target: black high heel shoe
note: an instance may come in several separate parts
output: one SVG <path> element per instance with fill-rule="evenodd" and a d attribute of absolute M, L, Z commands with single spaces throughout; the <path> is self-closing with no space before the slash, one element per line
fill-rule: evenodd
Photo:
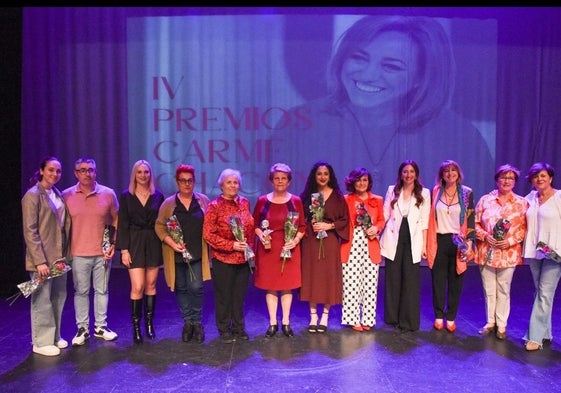
<path fill-rule="evenodd" d="M 294 337 L 294 334 L 292 329 L 289 324 L 285 325 L 283 323 L 282 328 L 282 330 L 283 334 L 287 337 Z"/>
<path fill-rule="evenodd" d="M 329 311 L 324 312 L 322 316 L 322 320 L 324 315 L 326 316 L 326 320 L 325 324 L 321 324 L 321 322 L 320 321 L 317 327 L 317 332 L 320 333 L 326 333 L 328 329 L 327 327 L 327 323 L 328 319 Z"/>
<path fill-rule="evenodd" d="M 274 337 L 278 330 L 278 324 L 274 324 L 276 325 L 269 325 L 269 327 L 266 332 L 265 335 L 266 338 L 270 338 Z M 284 324 L 283 326 L 283 333 L 284 331 Z"/>
<path fill-rule="evenodd" d="M 317 333 L 318 329 L 318 327 L 317 322 L 314 326 L 314 324 L 310 324 L 307 329 L 309 333 Z M 317 318 L 317 312 L 310 312 L 310 315 L 316 315 L 316 320 Z"/>

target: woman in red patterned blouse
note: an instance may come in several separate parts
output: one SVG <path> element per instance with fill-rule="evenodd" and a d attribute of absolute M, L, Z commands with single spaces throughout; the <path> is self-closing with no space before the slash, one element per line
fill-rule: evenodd
<path fill-rule="evenodd" d="M 247 198 L 238 195 L 241 184 L 241 173 L 237 170 L 228 168 L 223 170 L 217 182 L 223 193 L 210 203 L 206 212 L 203 227 L 203 237 L 211 248 L 212 268 L 212 275 L 215 301 L 216 323 L 222 342 L 231 343 L 237 339 L 248 340 L 249 338 L 245 330 L 243 307 L 244 300 L 249 280 L 250 270 L 249 262 L 246 257 L 250 248 L 248 242 L 252 242 L 255 236 L 254 231 L 254 220 L 250 210 L 250 204 Z M 235 237 L 232 230 L 231 223 L 236 217 L 245 241 L 241 241 Z"/>

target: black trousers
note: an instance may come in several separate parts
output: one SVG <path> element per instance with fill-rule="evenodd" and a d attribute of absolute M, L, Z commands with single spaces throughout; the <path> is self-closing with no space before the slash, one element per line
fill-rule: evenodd
<path fill-rule="evenodd" d="M 452 234 L 437 234 L 437 252 L 431 272 L 432 282 L 432 294 L 434 314 L 436 318 L 446 318 L 447 320 L 454 321 L 457 315 L 458 307 L 461 294 L 463 288 L 464 274 L 458 275 L 456 271 L 456 263 L 457 247 L 452 240 Z"/>
<path fill-rule="evenodd" d="M 411 248 L 411 241 L 408 222 L 406 218 L 403 218 L 399 234 L 398 243 L 394 260 L 386 259 L 385 266 L 385 280 L 384 319 L 385 323 L 399 328 L 406 331 L 415 331 L 419 329 L 420 325 L 420 263 L 413 263 Z"/>
<path fill-rule="evenodd" d="M 220 334 L 228 332 L 235 333 L 240 333 L 245 330 L 244 311 L 244 301 L 248 286 L 250 271 L 247 263 L 241 264 L 231 264 L 225 263 L 213 258 L 212 263 L 212 273 L 215 304 L 215 316 L 217 328 Z"/>

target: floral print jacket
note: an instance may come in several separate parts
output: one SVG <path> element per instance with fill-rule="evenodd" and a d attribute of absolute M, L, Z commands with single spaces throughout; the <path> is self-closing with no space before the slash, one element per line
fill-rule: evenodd
<path fill-rule="evenodd" d="M 526 212 L 528 208 L 528 203 L 526 199 L 514 193 L 510 194 L 506 203 L 501 203 L 498 191 L 494 190 L 487 194 L 481 197 L 476 206 L 475 211 L 475 221 L 477 244 L 477 249 L 475 262 L 481 265 L 487 264 L 489 266 L 495 268 L 505 268 L 523 264 L 522 255 L 522 246 L 526 233 L 527 228 L 526 217 Z M 487 235 L 493 235 L 494 227 L 501 217 L 504 220 L 509 220 L 511 225 L 506 234 L 506 238 L 511 246 L 506 249 L 495 249 L 490 252 L 491 246 L 484 240 Z M 488 256 L 492 257 L 487 261 Z"/>

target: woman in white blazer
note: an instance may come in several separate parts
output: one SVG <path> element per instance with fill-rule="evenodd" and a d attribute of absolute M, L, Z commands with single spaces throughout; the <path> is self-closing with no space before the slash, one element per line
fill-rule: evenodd
<path fill-rule="evenodd" d="M 430 191 L 421 184 L 419 177 L 419 168 L 415 161 L 407 160 L 399 165 L 396 184 L 388 187 L 384 202 L 384 215 L 386 222 L 385 228 L 381 237 L 381 252 L 385 259 L 385 279 L 384 320 L 386 324 L 391 325 L 403 331 L 415 331 L 419 329 L 420 323 L 420 262 L 422 258 L 426 258 L 426 249 L 428 222 L 430 210 Z"/>

